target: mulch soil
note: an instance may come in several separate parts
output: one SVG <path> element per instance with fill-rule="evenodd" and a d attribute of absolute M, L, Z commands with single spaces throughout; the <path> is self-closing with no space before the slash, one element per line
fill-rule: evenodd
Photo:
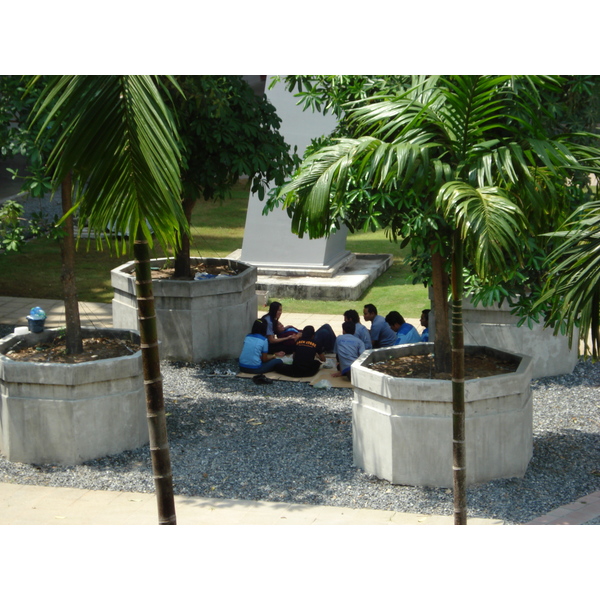
<path fill-rule="evenodd" d="M 83 339 L 83 353 L 67 355 L 64 338 L 58 338 L 53 341 L 34 346 L 21 347 L 21 346 L 14 347 L 6 353 L 7 358 L 18 361 L 61 363 L 78 363 L 131 355 L 139 350 L 139 344 L 127 340 L 123 340 L 107 337 L 92 337 Z"/>
<path fill-rule="evenodd" d="M 372 369 L 395 377 L 452 380 L 451 373 L 436 373 L 434 369 L 434 360 L 433 355 L 417 355 L 396 358 L 371 364 L 367 366 Z M 478 353 L 465 355 L 465 379 L 472 379 L 515 372 L 520 364 L 516 361 L 508 361 L 484 354 Z"/>
<path fill-rule="evenodd" d="M 195 278 L 196 273 L 205 273 L 216 276 L 224 274 L 225 275 L 237 275 L 238 271 L 226 265 L 207 265 L 204 263 L 191 264 L 191 277 L 174 277 L 175 268 L 152 268 L 152 279 L 159 279 L 190 280 Z"/>

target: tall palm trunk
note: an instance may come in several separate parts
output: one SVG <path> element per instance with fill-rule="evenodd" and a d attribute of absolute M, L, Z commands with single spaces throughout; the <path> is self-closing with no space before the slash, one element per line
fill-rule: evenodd
<path fill-rule="evenodd" d="M 465 357 L 462 307 L 463 289 L 463 244 L 458 231 L 454 234 L 454 252 L 452 268 L 452 403 L 453 417 L 452 421 L 453 433 L 453 483 L 454 505 L 454 525 L 466 525 L 467 521 L 466 498 L 466 454 L 465 431 L 465 370 L 464 361 Z"/>
<path fill-rule="evenodd" d="M 434 359 L 436 372 L 442 373 L 443 372 L 447 373 L 451 372 L 452 364 L 451 341 L 449 322 L 450 322 L 449 315 L 448 292 L 449 288 L 448 276 L 444 267 L 445 263 L 444 259 L 439 252 L 432 251 L 432 284 L 433 296 L 432 303 L 435 320 L 434 355 Z"/>
<path fill-rule="evenodd" d="M 152 285 L 149 247 L 141 232 L 135 240 L 134 249 L 137 302 L 146 398 L 151 457 L 158 507 L 159 525 L 175 525 L 176 521 L 170 455 L 167 436 L 166 420 L 158 344 L 157 323 Z"/>
<path fill-rule="evenodd" d="M 75 276 L 75 245 L 73 227 L 73 218 L 71 214 L 63 224 L 64 235 L 60 238 L 60 244 L 62 264 L 61 278 L 65 309 L 66 335 L 66 351 L 68 355 L 83 353 L 83 348 L 81 327 Z M 72 206 L 72 180 L 70 172 L 61 183 L 62 209 L 63 215 L 68 213 Z"/>

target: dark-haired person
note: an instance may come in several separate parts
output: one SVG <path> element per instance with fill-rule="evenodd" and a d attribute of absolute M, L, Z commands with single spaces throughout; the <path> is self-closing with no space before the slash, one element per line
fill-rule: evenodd
<path fill-rule="evenodd" d="M 355 325 L 355 331 L 354 335 L 360 339 L 363 343 L 365 345 L 365 349 L 372 349 L 372 344 L 370 334 L 368 328 L 363 325 L 360 321 L 360 319 L 357 311 L 353 309 L 349 309 L 343 313 L 344 321 L 352 321 Z"/>
<path fill-rule="evenodd" d="M 355 324 L 351 321 L 345 321 L 342 325 L 343 334 L 337 337 L 335 347 L 335 351 L 338 364 L 338 371 L 331 375 L 337 377 L 343 376 L 350 379 L 351 364 L 365 351 L 364 343 L 354 335 L 355 329 Z"/>
<path fill-rule="evenodd" d="M 390 327 L 382 315 L 378 315 L 376 307 L 372 304 L 366 304 L 363 309 L 363 314 L 365 321 L 371 321 L 370 335 L 373 348 L 388 347 L 394 345 L 396 340 L 396 334 Z"/>
<path fill-rule="evenodd" d="M 275 369 L 278 373 L 292 377 L 310 377 L 316 374 L 325 360 L 322 346 L 315 340 L 315 331 L 313 326 L 306 326 L 303 330 L 300 338 L 295 345 L 292 364 L 284 364 L 278 365 Z"/>
<path fill-rule="evenodd" d="M 396 332 L 396 338 L 395 345 L 417 343 L 421 341 L 421 336 L 416 328 L 412 325 L 406 322 L 400 313 L 396 311 L 391 311 L 385 318 L 386 322 L 390 325 L 391 329 Z"/>
<path fill-rule="evenodd" d="M 253 325 L 251 333 L 245 337 L 243 347 L 238 360 L 240 369 L 244 373 L 260 374 L 275 370 L 276 366 L 284 364 L 280 357 L 284 356 L 285 352 L 274 353 L 270 355 L 268 350 L 269 344 L 266 336 L 267 324 L 263 319 L 257 319 Z"/>
<path fill-rule="evenodd" d="M 273 353 L 282 351 L 287 354 L 293 352 L 296 341 L 300 338 L 301 334 L 297 329 L 290 327 L 286 327 L 279 321 L 282 313 L 282 304 L 276 301 L 269 303 L 269 310 L 263 317 L 267 324 L 267 329 L 266 336 L 269 342 L 269 352 Z"/>

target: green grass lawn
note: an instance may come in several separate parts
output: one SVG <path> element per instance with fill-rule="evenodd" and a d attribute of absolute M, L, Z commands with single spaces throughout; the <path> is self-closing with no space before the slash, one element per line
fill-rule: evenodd
<path fill-rule="evenodd" d="M 389 253 L 394 255 L 394 265 L 378 278 L 362 297 L 355 302 L 298 300 L 287 298 L 275 298 L 284 304 L 286 312 L 341 314 L 349 308 L 355 308 L 361 315 L 363 304 L 374 303 L 380 314 L 385 314 L 391 310 L 397 310 L 406 317 L 418 318 L 422 309 L 428 307 L 427 290 L 421 285 L 411 285 L 410 269 L 402 263 L 406 252 L 385 238 L 384 232 L 354 234 L 348 236 L 347 247 L 352 252 L 375 253 Z M 62 297 L 60 280 L 61 260 L 58 243 L 45 239 L 37 239 L 29 242 L 21 254 L 0 254 L 0 295 L 7 296 L 58 299 Z M 240 185 L 234 189 L 232 198 L 221 202 L 198 201 L 192 220 L 192 256 L 223 257 L 242 247 L 248 196 L 248 189 Z M 129 256 L 112 256 L 106 249 L 97 251 L 93 240 L 88 249 L 86 239 L 79 243 L 76 260 L 76 275 L 79 300 L 94 302 L 111 302 L 113 295 L 110 279 L 110 270 L 123 263 L 133 259 Z M 165 256 L 159 247 L 154 247 L 153 252 L 156 257 Z"/>

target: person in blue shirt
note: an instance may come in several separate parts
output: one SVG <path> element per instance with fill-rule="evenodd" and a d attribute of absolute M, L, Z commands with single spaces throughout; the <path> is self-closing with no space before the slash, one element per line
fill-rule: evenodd
<path fill-rule="evenodd" d="M 390 327 L 383 316 L 377 314 L 377 308 L 372 304 L 366 304 L 363 309 L 363 314 L 365 321 L 371 321 L 370 335 L 373 348 L 388 347 L 394 345 L 396 340 L 396 334 Z"/>
<path fill-rule="evenodd" d="M 429 342 L 429 333 L 428 329 L 429 323 L 429 317 L 430 309 L 426 309 L 422 311 L 420 319 L 420 324 L 425 328 L 421 334 L 421 341 L 425 342 Z"/>
<path fill-rule="evenodd" d="M 384 318 L 394 332 L 396 333 L 396 338 L 395 345 L 407 344 L 421 342 L 421 336 L 416 328 L 412 325 L 406 322 L 400 313 L 396 311 L 392 311 Z"/>
<path fill-rule="evenodd" d="M 272 371 L 279 365 L 284 364 L 280 357 L 285 356 L 285 351 L 277 352 L 271 355 L 268 354 L 269 346 L 269 342 L 267 336 L 267 322 L 263 319 L 257 319 L 253 325 L 251 333 L 245 337 L 243 347 L 239 359 L 239 363 L 240 371 L 247 373 L 260 374 Z"/>
<path fill-rule="evenodd" d="M 332 373 L 332 377 L 345 377 L 350 379 L 351 364 L 365 351 L 364 343 L 359 338 L 354 335 L 355 327 L 353 321 L 345 321 L 342 325 L 343 334 L 336 338 L 334 352 L 335 350 L 339 371 Z"/>
<path fill-rule="evenodd" d="M 366 349 L 372 349 L 372 344 L 370 334 L 368 328 L 363 325 L 360 321 L 360 319 L 357 311 L 353 309 L 349 309 L 343 313 L 344 321 L 352 321 L 355 325 L 355 330 L 354 335 L 360 339 L 363 343 Z"/>

